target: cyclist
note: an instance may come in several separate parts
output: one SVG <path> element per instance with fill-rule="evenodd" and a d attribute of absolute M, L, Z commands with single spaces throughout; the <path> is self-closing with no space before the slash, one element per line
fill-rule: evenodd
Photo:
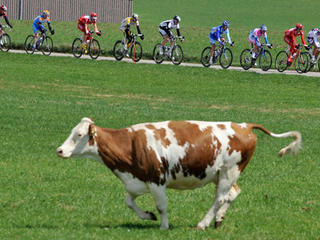
<path fill-rule="evenodd" d="M 252 53 L 252 59 L 255 61 L 259 53 L 259 48 L 261 47 L 261 43 L 260 42 L 259 37 L 264 36 L 265 42 L 269 49 L 270 47 L 271 49 L 271 44 L 269 44 L 267 36 L 267 26 L 264 24 L 263 24 L 259 27 L 261 28 L 255 28 L 254 30 L 250 31 L 248 40 L 254 47 L 254 49 Z"/>
<path fill-rule="evenodd" d="M 89 42 L 87 41 L 91 36 L 92 33 L 88 27 L 89 24 L 93 24 L 95 33 L 99 36 L 101 36 L 101 31 L 98 30 L 97 23 L 97 13 L 93 12 L 91 12 L 90 15 L 85 15 L 81 16 L 78 20 L 78 29 L 83 32 L 82 42 L 84 43 L 82 46 L 85 51 L 86 54 Z"/>
<path fill-rule="evenodd" d="M 293 28 L 286 30 L 284 38 L 284 40 L 290 47 L 290 52 L 289 56 L 287 60 L 287 64 L 290 66 L 292 64 L 293 60 L 292 58 L 295 57 L 297 49 L 297 45 L 296 40 L 295 41 L 296 36 L 301 36 L 301 39 L 302 43 L 307 50 L 309 49 L 307 45 L 306 44 L 304 37 L 304 31 L 302 31 L 303 27 L 303 25 L 299 23 L 297 23 L 295 28 Z"/>
<path fill-rule="evenodd" d="M 320 52 L 320 45 L 319 41 L 320 35 L 320 26 L 319 28 L 315 28 L 311 30 L 308 34 L 307 41 L 308 43 L 314 46 L 314 48 L 311 54 L 312 55 L 311 64 L 313 65 L 315 64 Z"/>
<path fill-rule="evenodd" d="M 127 51 L 129 46 L 132 41 L 133 37 L 132 36 L 132 32 L 130 31 L 130 27 L 134 25 L 136 25 L 137 30 L 139 38 L 142 40 L 144 39 L 144 35 L 141 32 L 139 24 L 139 18 L 138 14 L 134 13 L 131 17 L 128 17 L 122 20 L 121 23 L 120 30 L 123 32 L 124 36 L 123 43 L 125 52 L 127 52 Z M 126 53 L 127 57 L 129 55 Z"/>
<path fill-rule="evenodd" d="M 229 30 L 229 22 L 225 20 L 226 21 L 223 21 L 222 25 L 221 25 L 217 27 L 213 27 L 210 32 L 209 37 L 210 43 L 212 47 L 210 53 L 210 63 L 212 66 L 213 62 L 213 56 L 216 46 L 216 42 L 217 40 L 220 45 L 223 45 L 225 41 L 225 38 L 220 35 L 225 34 L 226 34 L 227 38 L 228 41 L 231 46 L 233 46 L 233 44 L 231 41 Z"/>
<path fill-rule="evenodd" d="M 33 48 L 36 49 L 36 43 L 39 36 L 38 31 L 42 32 L 40 33 L 44 33 L 48 30 L 42 25 L 47 22 L 49 30 L 53 36 L 55 32 L 54 31 L 51 27 L 50 20 L 50 13 L 48 10 L 44 10 L 42 14 L 34 19 L 33 24 L 34 39 L 33 40 Z"/>
<path fill-rule="evenodd" d="M 3 4 L 1 5 L 0 6 L 0 17 L 3 17 L 9 27 L 12 29 L 13 27 L 9 22 L 9 21 L 7 17 L 7 7 Z M 0 22 L 0 34 L 2 34 L 1 26 L 2 27 L 1 23 Z"/>
<path fill-rule="evenodd" d="M 182 43 L 183 41 L 184 43 L 184 38 L 182 35 L 181 37 L 179 23 L 181 22 L 181 18 L 177 15 L 172 18 L 174 19 L 164 21 L 160 23 L 159 30 L 159 32 L 163 38 L 162 42 L 161 43 L 162 48 L 159 49 L 159 52 L 162 56 L 163 52 L 163 48 L 165 45 L 169 40 L 170 38 L 170 45 L 169 55 L 171 55 L 171 51 L 173 47 L 174 42 L 173 39 L 173 35 L 171 31 L 171 30 L 175 28 L 178 36 Z"/>

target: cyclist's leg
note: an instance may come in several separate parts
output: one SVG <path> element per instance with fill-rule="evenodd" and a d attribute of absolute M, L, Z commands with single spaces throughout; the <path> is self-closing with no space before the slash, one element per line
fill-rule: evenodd
<path fill-rule="evenodd" d="M 210 33 L 209 35 L 209 39 L 211 46 L 210 56 L 210 60 L 212 60 L 213 56 L 216 46 L 216 40 L 218 39 L 215 39 L 214 35 Z"/>
<path fill-rule="evenodd" d="M 32 25 L 33 29 L 34 36 L 33 43 L 33 48 L 36 48 L 36 43 L 39 36 L 38 31 L 39 31 L 41 30 L 38 24 L 33 23 L 33 27 Z"/>
<path fill-rule="evenodd" d="M 288 55 L 289 55 L 287 61 L 287 63 L 291 65 L 293 61 L 292 57 L 293 55 L 293 53 L 294 55 L 296 51 L 295 49 L 295 45 L 292 39 L 285 36 L 284 39 L 285 42 L 289 45 L 290 49 L 290 51 Z"/>
<path fill-rule="evenodd" d="M 248 40 L 251 44 L 251 46 L 253 46 L 252 58 L 255 59 L 256 57 L 257 48 L 256 39 L 254 36 L 250 35 L 249 36 Z"/>
<path fill-rule="evenodd" d="M 311 59 L 315 62 L 317 61 L 320 51 L 320 44 L 319 42 L 315 42 L 313 43 L 314 47 L 313 54 L 312 58 L 314 59 Z"/>
<path fill-rule="evenodd" d="M 159 49 L 159 52 L 162 56 L 163 52 L 163 48 L 167 42 L 168 42 L 169 38 L 167 34 L 163 29 L 159 28 L 159 32 L 163 39 L 161 43 L 162 48 L 161 46 Z"/>
<path fill-rule="evenodd" d="M 83 35 L 81 39 L 82 42 L 86 42 L 86 37 L 85 28 L 84 24 L 80 23 L 78 23 L 77 27 L 82 33 L 83 31 Z"/>

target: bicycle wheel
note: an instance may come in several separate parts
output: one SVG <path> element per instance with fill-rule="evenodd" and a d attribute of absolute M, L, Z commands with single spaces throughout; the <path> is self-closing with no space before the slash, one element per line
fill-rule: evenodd
<path fill-rule="evenodd" d="M 252 67 L 252 57 L 249 49 L 245 49 L 241 52 L 240 59 L 240 64 L 244 70 L 247 70 Z"/>
<path fill-rule="evenodd" d="M 225 69 L 229 68 L 232 63 L 233 59 L 233 55 L 231 50 L 229 48 L 225 48 L 224 52 L 222 52 L 219 58 L 219 62 L 221 67 L 224 69 Z"/>
<path fill-rule="evenodd" d="M 183 62 L 183 56 L 184 58 L 182 47 L 179 45 L 177 45 L 173 47 L 172 52 L 171 60 L 173 64 L 177 65 L 181 64 L 182 60 Z"/>
<path fill-rule="evenodd" d="M 271 53 L 267 50 L 264 50 L 264 53 L 261 53 L 259 57 L 259 64 L 260 68 L 264 71 L 268 71 L 271 68 L 272 64 L 272 57 Z"/>
<path fill-rule="evenodd" d="M 98 40 L 94 39 L 92 39 L 91 43 L 89 45 L 89 54 L 92 59 L 97 59 L 100 55 L 101 50 L 100 45 Z"/>
<path fill-rule="evenodd" d="M 41 43 L 39 47 L 39 51 L 40 49 L 43 54 L 43 55 L 48 56 L 52 53 L 53 49 L 53 41 L 51 37 L 47 36 L 46 36 Z"/>
<path fill-rule="evenodd" d="M 135 42 L 135 45 L 132 45 L 130 49 L 130 56 L 134 62 L 137 62 L 141 60 L 143 51 L 142 49 L 142 45 L 138 42 Z"/>
<path fill-rule="evenodd" d="M 9 35 L 5 33 L 5 35 L 4 33 L 0 39 L 0 51 L 8 52 L 11 48 L 11 39 Z"/>
<path fill-rule="evenodd" d="M 287 63 L 288 55 L 286 52 L 287 51 L 281 51 L 277 54 L 275 62 L 275 68 L 280 72 L 281 72 L 285 71 L 288 67 Z"/>
<path fill-rule="evenodd" d="M 209 67 L 210 65 L 210 55 L 211 47 L 207 47 L 205 48 L 204 48 L 201 54 L 201 59 L 200 59 L 203 66 L 205 67 Z"/>
<path fill-rule="evenodd" d="M 158 64 L 161 64 L 164 60 L 164 50 L 161 44 L 156 44 L 153 50 L 153 57 L 154 61 Z M 162 54 L 160 54 L 160 48 L 162 48 Z"/>
<path fill-rule="evenodd" d="M 35 49 L 33 48 L 33 44 L 34 36 L 32 35 L 28 35 L 26 39 L 24 44 L 24 48 L 27 54 L 33 54 Z"/>
<path fill-rule="evenodd" d="M 308 52 L 304 52 L 299 55 L 301 56 L 297 56 L 296 60 L 295 58 L 295 70 L 299 73 L 304 73 L 308 72 L 308 71 L 310 67 L 310 63 L 311 57 L 309 53 Z"/>
<path fill-rule="evenodd" d="M 72 44 L 72 52 L 74 56 L 74 57 L 79 58 L 83 55 L 84 51 L 84 50 L 82 46 L 82 42 L 80 38 L 76 38 L 76 40 L 75 38 Z"/>
<path fill-rule="evenodd" d="M 114 54 L 115 59 L 119 61 L 123 59 L 124 55 L 124 51 L 123 44 L 121 40 L 118 40 L 114 45 L 113 52 L 113 56 Z"/>

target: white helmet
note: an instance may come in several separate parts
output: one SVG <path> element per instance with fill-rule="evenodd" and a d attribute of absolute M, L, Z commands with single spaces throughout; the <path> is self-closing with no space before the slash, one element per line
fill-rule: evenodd
<path fill-rule="evenodd" d="M 173 20 L 175 20 L 179 22 L 181 21 L 181 18 L 177 15 L 176 14 L 173 18 Z"/>
<path fill-rule="evenodd" d="M 133 13 L 132 17 L 133 19 L 138 20 L 139 18 L 138 14 L 134 13 Z"/>

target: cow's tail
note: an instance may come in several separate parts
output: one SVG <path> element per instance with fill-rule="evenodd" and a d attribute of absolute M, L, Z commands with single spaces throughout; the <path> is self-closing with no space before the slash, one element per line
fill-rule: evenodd
<path fill-rule="evenodd" d="M 293 141 L 287 146 L 281 149 L 278 154 L 281 157 L 287 153 L 298 154 L 300 147 L 301 149 L 302 138 L 300 132 L 296 131 L 292 131 L 279 134 L 276 134 L 271 132 L 262 126 L 257 124 L 251 124 L 251 128 L 254 129 L 258 129 L 271 136 L 275 138 L 285 138 L 292 137 L 296 139 Z"/>

